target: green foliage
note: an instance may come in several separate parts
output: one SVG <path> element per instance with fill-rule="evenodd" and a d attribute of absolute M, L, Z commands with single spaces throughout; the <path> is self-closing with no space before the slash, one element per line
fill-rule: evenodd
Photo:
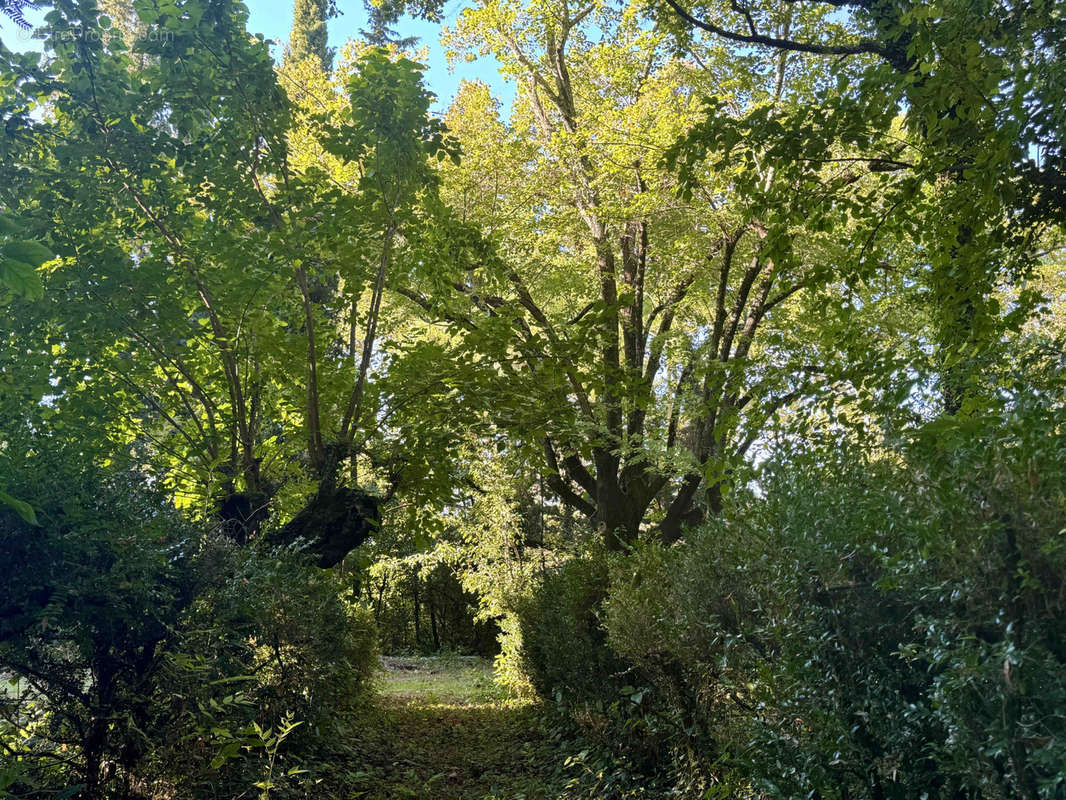
<path fill-rule="evenodd" d="M 334 3 L 329 0 L 296 0 L 294 7 L 292 28 L 289 41 L 288 57 L 296 61 L 313 58 L 317 66 L 327 72 L 332 68 L 333 52 L 328 46 L 327 20 L 337 13 Z"/>
<path fill-rule="evenodd" d="M 0 511 L 0 546 L 11 569 L 0 594 L 0 667 L 14 680 L 3 695 L 1 725 L 7 793 L 15 798 L 76 785 L 87 799 L 125 796 L 135 784 L 194 797 L 221 786 L 235 796 L 255 783 L 272 783 L 273 795 L 321 776 L 321 763 L 337 750 L 337 732 L 369 694 L 377 665 L 376 634 L 370 614 L 347 599 L 335 576 L 306 564 L 298 555 L 245 549 L 189 526 L 159 495 L 143 489 L 138 475 L 96 471 L 39 442 L 36 454 L 20 460 L 5 457 L 4 472 L 13 490 L 36 509 L 36 526 L 11 511 Z"/>
<path fill-rule="evenodd" d="M 462 651 L 488 656 L 493 655 L 497 648 L 497 629 L 490 621 L 475 619 L 478 597 L 464 589 L 452 563 L 441 557 L 445 554 L 434 550 L 404 557 L 379 559 L 370 566 L 361 582 L 364 603 L 372 610 L 383 651 L 388 653 L 415 652 Z"/>
<path fill-rule="evenodd" d="M 726 92 L 709 97 L 706 120 L 685 133 L 670 153 L 689 193 L 698 183 L 706 156 L 718 170 L 753 158 L 755 151 L 798 178 L 836 163 L 845 182 L 864 174 L 870 190 L 826 197 L 805 225 L 827 230 L 850 218 L 855 246 L 841 266 L 848 280 L 866 280 L 876 269 L 898 267 L 901 240 L 920 255 L 911 279 L 924 288 L 920 301 L 931 309 L 943 407 L 952 414 L 973 394 L 981 368 L 970 356 L 976 350 L 993 349 L 1004 326 L 1015 327 L 1031 308 L 1032 297 L 1020 297 L 1013 314 L 1003 318 L 992 299 L 998 284 L 1021 280 L 1034 263 L 1038 240 L 1048 227 L 1062 224 L 1064 120 L 1059 99 L 1066 90 L 1066 73 L 1051 63 L 1062 59 L 1063 20 L 1050 3 L 949 2 L 938 5 L 807 2 L 790 4 L 786 13 L 768 3 L 682 4 L 666 0 L 659 18 L 686 41 L 701 30 L 737 49 L 759 44 L 778 52 L 782 71 L 820 69 L 828 74 L 817 86 L 813 103 L 757 108 L 734 121 L 725 109 L 732 99 Z M 770 216 L 798 211 L 786 180 L 764 187 L 746 171 L 737 186 Z"/>
<path fill-rule="evenodd" d="M 191 600 L 193 531 L 130 475 L 109 476 L 72 469 L 64 453 L 42 451 L 22 463 L 5 457 L 4 472 L 12 491 L 36 509 L 36 524 L 31 524 L 10 511 L 0 511 L 0 544 L 8 569 L 0 595 L 0 666 L 16 681 L 4 695 L 2 723 L 6 765 L 16 768 L 16 779 L 6 788 L 16 796 L 33 792 L 35 787 L 80 785 L 86 797 L 99 798 L 116 771 L 105 764 L 118 763 L 125 772 L 139 765 L 151 746 L 145 731 L 154 715 L 150 700 L 151 686 L 159 679 L 166 652 L 175 644 L 175 622 Z"/>
<path fill-rule="evenodd" d="M 15 298 L 20 297 L 30 300 L 39 300 L 43 295 L 43 284 L 38 273 L 39 268 L 44 264 L 53 260 L 55 256 L 50 249 L 38 241 L 23 238 L 26 234 L 26 226 L 12 215 L 0 212 L 0 292 L 0 302 L 9 303 Z"/>
<path fill-rule="evenodd" d="M 13 304 L 17 326 L 3 344 L 19 393 L 35 395 L 16 412 L 31 418 L 46 393 L 48 427 L 96 448 L 99 459 L 147 466 L 198 517 L 225 517 L 237 538 L 249 538 L 292 517 L 318 489 L 372 482 L 383 494 L 420 474 L 389 453 L 397 427 L 378 426 L 404 401 L 404 391 L 387 394 L 375 386 L 391 291 L 424 263 L 418 233 L 436 213 L 434 161 L 456 153 L 439 122 L 428 115 L 431 96 L 421 84 L 421 66 L 379 50 L 349 51 L 334 77 L 301 60 L 276 69 L 264 41 L 245 32 L 247 11 L 240 3 L 188 2 L 181 9 L 134 3 L 136 36 L 109 35 L 111 22 L 91 4 L 60 2 L 47 14 L 45 55 L 4 55 L 0 85 L 5 130 L 0 195 L 4 216 L 0 254 L 0 286 L 40 300 Z M 37 267 L 52 254 L 33 242 L 45 241 L 57 257 L 44 272 Z"/>
<path fill-rule="evenodd" d="M 1061 793 L 1061 721 L 1055 712 L 1066 688 L 1062 680 L 1066 635 L 1062 622 L 1066 475 L 1061 468 L 1062 405 L 1020 397 L 1005 408 L 963 420 L 943 419 L 922 427 L 906 447 L 865 458 L 853 449 L 817 449 L 794 453 L 768 465 L 759 483 L 766 495 L 739 500 L 729 522 L 714 526 L 689 545 L 669 550 L 650 547 L 617 568 L 607 608 L 609 642 L 632 664 L 676 725 L 671 747 L 678 778 L 700 789 L 748 786 L 766 796 L 891 797 L 937 796 L 1056 797 Z"/>
<path fill-rule="evenodd" d="M 0 507 L 13 511 L 21 518 L 23 522 L 32 525 L 37 525 L 36 513 L 32 505 L 22 500 L 12 497 L 5 492 L 0 492 Z"/>
<path fill-rule="evenodd" d="M 470 407 L 484 434 L 520 452 L 559 500 L 590 521 L 608 547 L 623 549 L 650 524 L 671 540 L 705 515 L 717 513 L 732 476 L 779 410 L 801 402 L 830 382 L 833 370 L 796 322 L 803 300 L 835 298 L 845 255 L 840 235 L 805 223 L 836 201 L 854 203 L 877 186 L 865 176 L 845 181 L 830 168 L 790 171 L 773 166 L 757 137 L 744 138 L 748 157 L 727 166 L 699 155 L 700 192 L 678 198 L 684 187 L 663 153 L 703 119 L 701 93 L 730 92 L 728 122 L 740 137 L 738 118 L 786 104 L 802 108 L 815 92 L 807 75 L 779 75 L 777 60 L 750 58 L 733 69 L 721 48 L 699 46 L 687 59 L 661 31 L 644 26 L 639 5 L 594 3 L 578 10 L 563 2 L 531 6 L 486 0 L 466 9 L 447 38 L 456 55 L 490 52 L 517 83 L 518 97 L 506 120 L 483 85 L 465 85 L 446 120 L 464 144 L 464 161 L 442 169 L 442 195 L 456 216 L 488 233 L 478 238 L 452 229 L 449 274 L 425 281 L 406 296 L 449 331 L 434 373 L 450 391 L 431 399 Z M 789 199 L 775 215 L 744 190 L 753 182 Z M 695 69 L 696 59 L 720 66 L 720 73 Z"/>
<path fill-rule="evenodd" d="M 625 668 L 608 647 L 600 615 L 602 602 L 607 591 L 607 572 L 602 556 L 570 560 L 556 570 L 546 573 L 532 595 L 518 608 L 518 618 L 522 635 L 522 655 L 531 683 L 541 696 L 566 704 L 581 704 L 613 697 L 615 687 Z M 559 636 L 563 631 L 570 646 L 559 647 Z"/>
<path fill-rule="evenodd" d="M 236 796 L 249 786 L 269 783 L 272 796 L 291 796 L 326 779 L 332 759 L 352 757 L 344 741 L 352 719 L 369 698 L 378 664 L 375 627 L 368 611 L 355 604 L 333 573 L 322 571 L 289 554 L 243 549 L 217 539 L 200 554 L 201 578 L 198 595 L 181 620 L 182 638 L 168 657 L 166 679 L 157 688 L 152 702 L 162 725 L 151 763 L 144 768 L 159 784 L 194 797 L 219 790 Z"/>
<path fill-rule="evenodd" d="M 0 672 L 15 679 L 0 697 L 0 796 L 110 798 L 484 796 L 1051 800 L 1065 796 L 1066 557 L 1062 246 L 1065 25 L 1057 3 L 700 0 L 697 4 L 476 0 L 443 37 L 451 57 L 493 56 L 518 89 L 508 116 L 484 84 L 464 84 L 442 121 L 418 65 L 395 47 L 401 14 L 442 15 L 435 0 L 372 2 L 372 47 L 349 42 L 333 65 L 326 34 L 330 0 L 297 0 L 289 56 L 278 66 L 237 0 L 54 0 L 42 28 L 42 54 L 0 51 L 0 294 L 9 322 L 0 341 Z M 372 702 L 378 649 L 497 651 L 496 676 L 518 703 L 485 686 L 488 667 L 415 669 Z M 25 3 L 0 2 L 17 23 Z"/>

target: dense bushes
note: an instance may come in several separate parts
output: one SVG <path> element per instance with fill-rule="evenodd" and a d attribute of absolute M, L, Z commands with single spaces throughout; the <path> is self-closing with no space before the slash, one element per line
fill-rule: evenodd
<path fill-rule="evenodd" d="M 930 421 L 897 447 L 860 447 L 844 439 L 779 454 L 765 465 L 753 491 L 738 493 L 722 517 L 674 548 L 645 543 L 629 554 L 569 566 L 548 577 L 523 615 L 524 656 L 535 686 L 546 696 L 563 698 L 587 740 L 601 745 L 587 782 L 601 796 L 892 798 L 1061 798 L 1066 790 L 1066 504 L 1066 416 L 1054 402 L 1019 396 L 1001 410 Z"/>
<path fill-rule="evenodd" d="M 121 478 L 99 483 L 78 476 L 42 456 L 30 474 L 6 474 L 10 494 L 37 507 L 37 526 L 10 512 L 0 512 L 0 544 L 7 564 L 0 597 L 0 668 L 17 680 L 4 697 L 5 790 L 18 796 L 39 785 L 78 785 L 87 797 L 98 798 L 116 781 L 127 785 L 149 748 L 147 729 L 152 722 L 151 691 L 161 673 L 165 655 L 178 639 L 174 623 L 191 601 L 192 563 L 183 551 L 189 549 L 192 532 Z"/>
<path fill-rule="evenodd" d="M 518 604 L 517 615 L 522 635 L 524 665 L 533 688 L 542 696 L 556 698 L 561 702 L 573 700 L 601 701 L 611 696 L 612 687 L 617 686 L 624 667 L 608 646 L 600 615 L 602 602 L 607 592 L 607 571 L 601 555 L 573 559 L 554 571 L 548 573 L 532 595 Z M 566 631 L 565 643 L 560 637 L 560 631 Z"/>
<path fill-rule="evenodd" d="M 569 758 L 579 796 L 611 797 L 635 788 L 643 795 L 673 779 L 663 758 L 670 732 L 661 728 L 650 694 L 634 684 L 640 676 L 609 641 L 604 618 L 604 604 L 609 588 L 608 556 L 601 550 L 585 553 L 546 573 L 530 596 L 517 603 L 516 617 L 521 644 L 519 661 L 535 691 L 571 722 L 581 744 L 581 755 Z"/>
<path fill-rule="evenodd" d="M 346 757 L 346 725 L 368 695 L 377 665 L 376 631 L 369 611 L 356 604 L 333 573 L 322 571 L 290 553 L 248 550 L 215 540 L 201 557 L 201 564 L 213 574 L 179 624 L 183 633 L 179 648 L 171 655 L 171 680 L 161 687 L 154 703 L 170 721 L 154 761 L 160 777 L 191 797 L 208 796 L 222 786 L 222 796 L 237 796 L 243 788 L 263 780 L 265 748 L 271 739 L 255 727 L 275 736 L 291 722 L 297 725 L 285 742 L 281 762 L 287 770 L 299 766 L 299 777 L 288 781 L 292 790 L 319 782 L 330 769 L 332 759 Z M 287 785 L 275 774 L 275 796 Z M 180 761 L 186 762 L 179 772 L 172 768 Z"/>
<path fill-rule="evenodd" d="M 112 475 L 72 466 L 63 457 L 37 453 L 21 464 L 4 463 L 7 494 L 36 507 L 36 524 L 9 510 L 0 510 L 0 544 L 5 560 L 5 577 L 0 590 L 0 669 L 11 681 L 0 701 L 0 796 L 76 795 L 87 799 L 148 796 L 229 797 L 270 782 L 276 796 L 284 796 L 285 784 L 318 779 L 314 765 L 336 747 L 335 734 L 347 711 L 365 695 L 375 664 L 375 633 L 368 614 L 345 600 L 335 577 L 308 564 L 297 552 L 275 553 L 239 547 L 189 525 L 133 474 Z M 284 776 L 296 763 L 312 772 Z"/>

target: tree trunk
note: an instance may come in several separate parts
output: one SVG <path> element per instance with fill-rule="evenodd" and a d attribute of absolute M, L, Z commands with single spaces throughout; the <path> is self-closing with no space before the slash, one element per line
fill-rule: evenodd
<path fill-rule="evenodd" d="M 436 612 L 432 597 L 432 593 L 430 593 L 428 603 L 428 610 L 431 627 L 431 633 L 435 651 L 439 651 L 441 646 L 440 638 L 438 628 Z"/>
<path fill-rule="evenodd" d="M 335 566 L 352 550 L 357 547 L 377 531 L 380 525 L 380 498 L 368 494 L 358 489 L 342 487 L 320 491 L 297 516 L 282 528 L 271 535 L 269 541 L 276 545 L 290 545 L 301 539 L 308 541 L 308 552 L 316 556 L 318 565 L 323 568 Z"/>
<path fill-rule="evenodd" d="M 414 625 L 415 647 L 420 647 L 421 643 L 421 626 L 420 617 L 421 613 L 420 590 L 420 578 L 418 572 L 415 571 L 412 591 L 414 615 Z"/>

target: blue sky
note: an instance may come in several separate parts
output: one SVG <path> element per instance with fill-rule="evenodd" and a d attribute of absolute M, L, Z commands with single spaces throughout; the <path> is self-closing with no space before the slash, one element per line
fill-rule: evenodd
<path fill-rule="evenodd" d="M 491 85 L 494 95 L 501 99 L 505 109 L 509 107 L 514 95 L 514 86 L 506 83 L 498 73 L 496 62 L 491 58 L 479 58 L 473 62 L 461 62 L 449 67 L 439 40 L 441 25 L 418 20 L 405 19 L 397 27 L 401 36 L 418 36 L 421 45 L 430 48 L 427 61 L 426 84 L 437 96 L 436 111 L 446 110 L 462 79 L 479 79 Z M 250 12 L 249 30 L 281 43 L 275 49 L 275 56 L 280 57 L 282 47 L 288 36 L 292 19 L 292 0 L 245 0 Z M 362 0 L 338 0 L 337 4 L 342 14 L 329 22 L 330 46 L 338 46 L 350 38 L 358 38 L 360 30 L 366 26 L 366 13 Z M 0 39 L 12 50 L 39 49 L 39 44 L 20 32 L 8 18 L 0 14 Z M 444 8 L 445 25 L 452 25 L 465 4 L 464 0 L 448 0 Z M 29 12 L 26 17 L 33 23 L 40 22 L 44 12 Z"/>
<path fill-rule="evenodd" d="M 417 36 L 420 40 L 419 45 L 429 47 L 426 79 L 427 85 L 438 97 L 437 110 L 445 110 L 455 94 L 461 80 L 481 79 L 492 87 L 494 95 L 500 98 L 505 108 L 509 106 L 514 94 L 514 86 L 504 82 L 497 70 L 498 66 L 493 58 L 479 58 L 473 62 L 461 62 L 449 67 L 439 40 L 441 25 L 429 22 L 406 18 L 396 27 L 400 36 Z M 268 38 L 284 42 L 288 37 L 292 19 L 292 0 L 245 0 L 250 12 L 249 27 L 253 32 L 261 32 Z M 359 31 L 366 27 L 366 13 L 362 0 L 336 0 L 341 15 L 329 21 L 329 38 L 331 46 L 337 46 L 351 38 L 359 38 Z M 463 0 L 447 0 L 444 9 L 444 25 L 453 25 L 458 14 L 466 4 Z"/>

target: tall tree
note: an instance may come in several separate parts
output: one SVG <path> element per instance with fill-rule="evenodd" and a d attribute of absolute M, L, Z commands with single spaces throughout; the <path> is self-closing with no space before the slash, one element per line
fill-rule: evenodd
<path fill-rule="evenodd" d="M 871 170 L 835 164 L 798 180 L 763 158 L 756 139 L 742 162 L 704 176 L 701 187 L 686 197 L 662 157 L 675 140 L 702 117 L 700 94 L 729 91 L 734 119 L 753 108 L 772 115 L 782 103 L 802 103 L 809 90 L 783 59 L 730 61 L 723 50 L 702 50 L 689 59 L 674 57 L 664 35 L 645 26 L 638 9 L 594 1 L 576 8 L 563 1 L 529 7 L 505 0 L 485 0 L 462 14 L 451 47 L 492 53 L 518 84 L 519 96 L 509 125 L 500 120 L 483 86 L 465 86 L 447 119 L 468 154 L 461 166 L 446 173 L 447 198 L 457 213 L 486 232 L 492 248 L 468 250 L 465 269 L 453 273 L 449 298 L 438 286 L 408 295 L 424 310 L 450 321 L 458 343 L 450 350 L 455 392 L 494 422 L 502 437 L 538 455 L 547 483 L 561 500 L 589 517 L 609 547 L 623 547 L 650 527 L 670 542 L 708 513 L 718 513 L 731 477 L 776 411 L 805 397 L 819 381 L 796 333 L 799 308 L 839 278 L 833 266 L 843 260 L 841 233 L 807 232 L 800 223 L 824 218 L 829 196 L 856 192 L 871 180 Z M 731 187 L 745 177 L 781 188 L 793 201 L 776 209 L 740 203 Z M 716 74 L 700 69 L 699 62 L 715 64 Z"/>
<path fill-rule="evenodd" d="M 329 90 L 338 101 L 315 121 L 319 144 L 344 163 L 345 182 L 289 150 L 294 116 L 263 41 L 246 35 L 246 11 L 240 3 L 190 3 L 182 16 L 139 7 L 148 61 L 135 69 L 121 37 L 63 37 L 67 25 L 98 31 L 101 21 L 89 4 L 60 2 L 52 13 L 47 62 L 29 56 L 12 60 L 2 85 L 16 182 L 3 184 L 4 200 L 32 235 L 45 236 L 62 260 L 48 276 L 45 302 L 24 307 L 21 364 L 35 368 L 37 393 L 23 413 L 79 433 L 79 437 L 126 451 L 159 474 L 184 502 L 208 511 L 217 503 L 242 537 L 256 532 L 270 505 L 283 501 L 290 513 L 306 501 L 340 515 L 317 531 L 356 529 L 365 537 L 377 502 L 358 491 L 353 462 L 380 412 L 371 387 L 383 290 L 419 218 L 412 210 L 434 185 L 426 160 L 444 145 L 416 64 L 370 50 Z M 32 114 L 33 97 L 49 97 L 49 115 Z M 325 561 L 344 556 L 335 546 Z"/>
<path fill-rule="evenodd" d="M 313 58 L 323 71 L 328 72 L 332 69 L 333 51 L 328 45 L 327 20 L 336 15 L 336 10 L 333 0 L 295 0 L 292 28 L 289 43 L 289 57 L 295 60 Z"/>
<path fill-rule="evenodd" d="M 1053 2 L 1011 3 L 994 0 L 929 3 L 811 0 L 795 3 L 662 0 L 659 19 L 687 40 L 702 35 L 799 59 L 838 57 L 824 65 L 831 77 L 812 104 L 773 120 L 751 116 L 751 133 L 768 142 L 771 158 L 790 165 L 832 156 L 832 148 L 845 146 L 869 155 L 867 131 L 873 126 L 888 134 L 896 117 L 899 141 L 891 160 L 893 180 L 884 182 L 887 211 L 874 207 L 848 212 L 866 218 L 858 258 L 880 259 L 879 241 L 905 228 L 926 254 L 914 278 L 927 288 L 926 297 L 935 319 L 935 342 L 943 410 L 953 414 L 974 397 L 980 374 L 1005 321 L 994 298 L 999 283 L 1026 278 L 1045 228 L 1066 222 L 1066 117 L 1061 99 L 1066 93 L 1063 43 L 1066 39 L 1066 23 Z M 702 135 L 689 136 L 689 143 L 698 153 L 716 149 L 729 133 L 710 113 Z M 780 26 L 786 6 L 794 24 Z M 1006 318 L 1008 326 L 1018 326 L 1022 313 Z M 1023 296 L 1019 309 L 1031 307 Z"/>

